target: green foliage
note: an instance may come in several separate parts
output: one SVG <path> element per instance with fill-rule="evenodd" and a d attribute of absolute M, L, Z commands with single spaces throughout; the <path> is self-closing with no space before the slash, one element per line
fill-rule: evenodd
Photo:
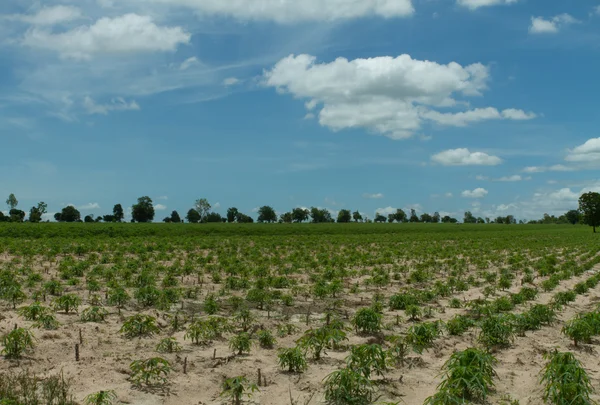
<path fill-rule="evenodd" d="M 113 391 L 101 391 L 88 395 L 84 400 L 84 405 L 113 405 L 117 399 L 117 394 Z"/>
<path fill-rule="evenodd" d="M 596 228 L 600 226 L 600 193 L 594 192 L 589 192 L 582 195 L 579 200 L 579 210 L 583 215 L 583 222 L 588 225 L 593 227 L 594 234 L 596 232 Z"/>
<path fill-rule="evenodd" d="M 372 382 L 361 373 L 347 367 L 340 370 L 335 371 L 327 376 L 324 381 L 325 389 L 325 402 L 329 405 L 364 405 L 373 403 L 374 389 Z"/>
<path fill-rule="evenodd" d="M 48 312 L 40 315 L 37 320 L 33 325 L 33 327 L 38 328 L 42 328 L 48 330 L 57 330 L 60 325 L 53 313 Z"/>
<path fill-rule="evenodd" d="M 543 370 L 541 382 L 544 386 L 544 393 L 543 398 L 545 403 L 556 405 L 588 405 L 597 404 L 589 397 L 594 393 L 594 389 L 587 373 L 580 363 L 571 352 L 556 352 L 548 353 L 543 357 L 548 361 Z"/>
<path fill-rule="evenodd" d="M 203 304 L 204 310 L 208 315 L 215 315 L 219 310 L 219 305 L 215 297 L 212 294 L 207 296 Z"/>
<path fill-rule="evenodd" d="M 188 328 L 184 338 L 192 340 L 196 345 L 205 344 L 214 339 L 221 337 L 224 332 L 232 330 L 226 318 L 212 316 L 207 318 L 195 320 Z"/>
<path fill-rule="evenodd" d="M 53 306 L 55 310 L 59 311 L 63 311 L 67 314 L 73 311 L 77 312 L 78 308 L 81 303 L 81 299 L 78 295 L 74 294 L 66 294 L 56 298 L 53 302 Z"/>
<path fill-rule="evenodd" d="M 466 350 L 453 353 L 449 360 L 443 365 L 443 379 L 438 388 L 438 392 L 433 396 L 428 398 L 423 405 L 439 405 L 464 404 L 470 401 L 485 402 L 490 392 L 494 385 L 493 379 L 496 374 L 494 368 L 497 361 L 492 355 L 487 352 L 475 348 L 471 348 Z"/>
<path fill-rule="evenodd" d="M 475 325 L 475 321 L 470 318 L 466 316 L 460 315 L 456 315 L 446 323 L 446 328 L 449 334 L 453 336 L 459 336 L 465 333 L 467 330 Z"/>
<path fill-rule="evenodd" d="M 156 323 L 156 318 L 149 315 L 137 314 L 128 318 L 124 323 L 121 328 L 119 332 L 128 338 L 143 337 L 148 337 L 158 333 L 159 329 Z"/>
<path fill-rule="evenodd" d="M 372 308 L 368 307 L 366 308 L 362 308 L 358 310 L 352 320 L 352 323 L 358 333 L 370 334 L 379 332 L 381 329 L 382 315 Z"/>
<path fill-rule="evenodd" d="M 388 357 L 386 352 L 379 344 L 363 344 L 363 345 L 352 346 L 350 354 L 346 359 L 346 363 L 348 368 L 358 372 L 368 379 L 370 379 L 373 372 L 381 377 L 388 368 Z"/>
<path fill-rule="evenodd" d="M 151 385 L 161 385 L 166 384 L 168 375 L 172 371 L 168 361 L 162 358 L 157 357 L 155 358 L 151 358 L 144 360 L 139 360 L 135 361 L 130 364 L 131 376 L 131 381 L 137 386 L 144 384 L 148 386 Z"/>
<path fill-rule="evenodd" d="M 29 321 L 35 321 L 39 319 L 42 315 L 50 313 L 50 308 L 44 306 L 39 302 L 32 303 L 33 304 L 19 308 L 18 313 L 22 316 Z"/>
<path fill-rule="evenodd" d="M 29 330 L 22 328 L 17 328 L 4 335 L 2 339 L 2 344 L 5 348 L 0 352 L 8 358 L 21 358 L 24 353 L 34 348 L 34 339 L 33 335 Z"/>
<path fill-rule="evenodd" d="M 63 374 L 47 376 L 46 378 L 40 378 L 36 375 L 32 374 L 28 371 L 24 371 L 18 374 L 7 372 L 0 373 L 0 404 L 5 405 L 77 405 L 71 392 L 71 388 L 72 380 L 65 378 Z"/>
<path fill-rule="evenodd" d="M 510 345 L 514 339 L 515 333 L 513 318 L 508 315 L 493 315 L 483 318 L 479 324 L 480 330 L 478 338 L 479 342 L 488 348 L 497 347 L 506 347 Z"/>
<path fill-rule="evenodd" d="M 259 343 L 260 347 L 264 348 L 265 349 L 272 349 L 276 343 L 276 340 L 273 335 L 270 331 L 265 329 L 261 329 L 257 334 L 257 339 Z"/>
<path fill-rule="evenodd" d="M 234 405 L 240 405 L 243 398 L 245 394 L 249 399 L 254 392 L 258 391 L 257 385 L 249 382 L 245 376 L 239 376 L 237 377 L 229 378 L 224 381 L 222 388 L 221 396 L 227 397 L 232 400 Z"/>
<path fill-rule="evenodd" d="M 182 347 L 177 341 L 174 337 L 169 337 L 161 340 L 158 344 L 156 348 L 156 351 L 160 353 L 176 353 L 181 351 Z"/>
<path fill-rule="evenodd" d="M 442 334 L 441 327 L 439 322 L 430 322 L 428 323 L 422 323 L 411 326 L 408 331 L 406 337 L 406 343 L 409 344 L 416 353 L 420 354 L 424 351 L 432 347 L 434 340 Z"/>
<path fill-rule="evenodd" d="M 230 340 L 229 345 L 230 349 L 235 352 L 236 350 L 238 355 L 242 355 L 244 351 L 245 352 L 249 353 L 251 348 L 252 341 L 250 336 L 248 332 L 243 332 L 233 336 Z"/>
<path fill-rule="evenodd" d="M 103 322 L 108 315 L 108 311 L 102 307 L 98 306 L 92 306 L 85 309 L 82 313 L 80 318 L 84 322 Z"/>
<path fill-rule="evenodd" d="M 279 366 L 283 369 L 287 368 L 288 372 L 293 373 L 301 373 L 305 371 L 308 367 L 305 354 L 302 349 L 298 347 L 292 348 L 283 348 L 278 351 L 278 362 Z"/>
<path fill-rule="evenodd" d="M 297 342 L 298 346 L 306 350 L 312 351 L 314 359 L 318 361 L 321 357 L 321 354 L 324 353 L 324 349 L 333 348 L 346 339 L 346 333 L 342 330 L 325 325 L 317 329 L 311 329 L 305 332 L 305 333 Z"/>

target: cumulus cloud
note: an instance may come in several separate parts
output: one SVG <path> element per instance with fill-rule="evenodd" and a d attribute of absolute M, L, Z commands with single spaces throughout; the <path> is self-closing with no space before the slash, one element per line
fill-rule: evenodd
<path fill-rule="evenodd" d="M 167 206 L 166 206 L 162 204 L 157 204 L 153 206 L 156 211 L 163 211 L 167 209 Z"/>
<path fill-rule="evenodd" d="M 363 198 L 370 199 L 380 199 L 384 198 L 384 194 L 380 193 L 371 194 L 367 193 L 365 193 L 364 195 L 363 193 Z"/>
<path fill-rule="evenodd" d="M 518 0 L 457 0 L 457 4 L 464 7 L 474 10 L 482 7 L 486 7 L 500 5 L 506 5 L 513 4 L 518 2 Z"/>
<path fill-rule="evenodd" d="M 7 15 L 0 18 L 3 19 L 22 22 L 28 24 L 40 26 L 49 26 L 63 23 L 83 18 L 83 15 L 80 9 L 76 7 L 60 5 L 49 7 L 44 7 L 40 9 L 34 14 L 19 14 Z"/>
<path fill-rule="evenodd" d="M 546 19 L 542 17 L 532 17 L 529 32 L 533 34 L 551 34 L 558 33 L 563 27 L 580 22 L 569 14 L 561 14 L 550 19 Z"/>
<path fill-rule="evenodd" d="M 104 104 L 97 104 L 91 97 L 87 96 L 84 98 L 83 105 L 84 107 L 89 114 L 93 114 L 106 115 L 110 112 L 115 111 L 135 111 L 140 110 L 139 105 L 134 101 L 128 102 L 120 97 L 112 99 L 110 103 Z"/>
<path fill-rule="evenodd" d="M 453 113 L 442 113 L 434 109 L 444 107 L 459 107 L 456 96 L 480 96 L 487 87 L 489 68 L 480 63 L 463 66 L 454 62 L 445 65 L 434 62 L 413 59 L 410 55 L 390 56 L 351 60 L 339 58 L 332 62 L 319 64 L 314 56 L 304 54 L 289 56 L 281 60 L 270 70 L 264 73 L 264 85 L 276 88 L 281 93 L 288 93 L 297 98 L 309 100 L 304 106 L 313 114 L 318 112 L 320 124 L 335 131 L 352 128 L 364 128 L 393 139 L 409 138 L 420 129 L 425 120 L 443 125 L 462 126 L 475 122 L 492 119 L 522 120 L 535 118 L 535 114 L 513 109 L 501 111 L 491 107 Z"/>
<path fill-rule="evenodd" d="M 583 144 L 569 151 L 565 159 L 566 160 L 571 162 L 600 163 L 600 137 L 590 139 Z"/>
<path fill-rule="evenodd" d="M 446 166 L 468 166 L 472 165 L 491 166 L 495 166 L 501 164 L 503 160 L 498 157 L 481 152 L 470 152 L 470 150 L 465 148 L 460 148 L 441 152 L 432 156 L 431 160 L 436 163 Z"/>
<path fill-rule="evenodd" d="M 164 0 L 153 0 L 157 2 L 167 3 L 171 6 L 184 6 L 195 10 L 202 15 L 217 15 L 231 17 L 241 20 L 268 20 L 280 23 L 292 23 L 308 21 L 326 21 L 352 19 L 361 17 L 374 16 L 387 18 L 411 16 L 415 11 L 411 0 L 329 0 L 325 1 L 319 0 L 304 0 L 300 1 L 288 0 Z"/>
<path fill-rule="evenodd" d="M 477 188 L 474 190 L 466 190 L 461 193 L 461 196 L 465 198 L 481 198 L 485 197 L 488 193 L 487 189 L 481 188 Z"/>
<path fill-rule="evenodd" d="M 165 27 L 156 25 L 151 17 L 134 14 L 127 14 L 122 16 L 113 18 L 106 17 L 100 19 L 91 26 L 82 26 L 65 32 L 55 33 L 45 29 L 35 28 L 27 31 L 22 41 L 23 45 L 58 52 L 62 57 L 80 59 L 88 59 L 97 54 L 120 54 L 140 52 L 175 51 L 179 44 L 188 44 L 192 36 L 180 27 Z"/>
<path fill-rule="evenodd" d="M 99 204 L 97 203 L 89 203 L 80 206 L 76 206 L 72 204 L 68 204 L 67 206 L 73 206 L 77 208 L 79 210 L 92 210 L 99 209 L 101 208 Z"/>
<path fill-rule="evenodd" d="M 389 206 L 385 208 L 378 208 L 374 213 L 386 216 L 393 214 L 397 212 L 397 208 L 394 208 L 390 206 Z"/>

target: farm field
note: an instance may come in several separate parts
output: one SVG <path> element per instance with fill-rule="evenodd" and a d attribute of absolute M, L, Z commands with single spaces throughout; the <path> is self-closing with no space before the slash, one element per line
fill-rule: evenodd
<path fill-rule="evenodd" d="M 587 372 L 592 387 L 600 387 L 600 367 L 595 337 L 600 331 L 596 312 L 600 298 L 600 238 L 586 226 L 518 225 L 358 224 L 247 224 L 8 224 L 0 226 L 0 337 L 23 332 L 22 349 L 5 338 L 0 346 L 5 355 L 0 361 L 0 398 L 20 398 L 6 404 L 35 404 L 18 396 L 28 390 L 25 375 L 54 383 L 59 388 L 54 404 L 83 404 L 89 394 L 114 390 L 115 403 L 152 405 L 236 404 L 237 387 L 245 391 L 240 403 L 274 405 L 401 403 L 421 405 L 438 392 L 446 362 L 456 353 L 476 347 L 475 356 L 493 356 L 490 390 L 471 390 L 466 397 L 475 402 L 512 405 L 544 403 L 543 370 L 554 350 L 573 353 Z M 340 387 L 353 387 L 354 402 L 344 402 Z M 443 404 L 440 399 L 431 398 L 429 404 Z M 582 331 L 582 318 L 591 328 Z"/>

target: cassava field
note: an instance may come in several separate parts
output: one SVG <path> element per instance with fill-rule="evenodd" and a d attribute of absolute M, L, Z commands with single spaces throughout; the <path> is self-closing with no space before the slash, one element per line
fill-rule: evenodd
<path fill-rule="evenodd" d="M 0 226 L 0 404 L 147 404 L 191 405 L 204 404 L 418 404 L 590 404 L 599 397 L 592 391 L 600 386 L 598 351 L 600 279 L 600 238 L 583 226 L 517 225 L 335 224 L 327 225 L 9 224 Z"/>

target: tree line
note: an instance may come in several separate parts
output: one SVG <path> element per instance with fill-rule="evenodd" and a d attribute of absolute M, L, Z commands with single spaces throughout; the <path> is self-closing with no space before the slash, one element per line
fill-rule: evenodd
<path fill-rule="evenodd" d="M 459 223 L 458 219 L 446 215 L 442 217 L 437 211 L 432 215 L 425 212 L 419 216 L 413 208 L 409 215 L 401 208 L 387 215 L 377 212 L 372 220 L 359 212 L 346 209 L 340 210 L 335 219 L 329 210 L 315 207 L 308 209 L 299 207 L 279 215 L 271 206 L 263 206 L 258 209 L 257 222 L 262 223 L 348 223 L 352 222 L 399 223 Z M 592 226 L 596 233 L 596 227 L 600 227 L 600 193 L 590 192 L 581 196 L 579 200 L 579 209 L 573 209 L 558 217 L 546 213 L 542 219 L 529 221 L 528 224 L 586 224 Z M 214 211 L 206 198 L 195 200 L 194 206 L 186 213 L 185 220 L 190 223 L 253 223 L 254 219 L 234 207 L 228 208 L 225 217 Z M 119 223 L 125 221 L 125 213 L 122 204 L 115 204 L 111 214 L 99 216 L 87 215 L 82 220 L 80 211 L 71 205 L 65 207 L 58 213 L 54 214 L 54 219 L 58 222 L 98 222 Z M 131 206 L 131 222 L 145 223 L 154 221 L 155 211 L 152 199 L 146 195 L 137 199 L 137 203 Z M 524 220 L 518 221 L 513 215 L 501 216 L 492 219 L 473 216 L 473 212 L 467 211 L 462 219 L 463 224 L 524 224 Z M 18 209 L 18 200 L 14 194 L 10 194 L 6 202 L 9 208 L 8 216 L 0 212 L 0 222 L 26 222 L 26 212 Z M 35 223 L 42 222 L 43 215 L 47 213 L 47 203 L 41 202 L 31 208 L 27 221 Z M 176 210 L 162 220 L 166 223 L 179 223 L 184 221 Z"/>

